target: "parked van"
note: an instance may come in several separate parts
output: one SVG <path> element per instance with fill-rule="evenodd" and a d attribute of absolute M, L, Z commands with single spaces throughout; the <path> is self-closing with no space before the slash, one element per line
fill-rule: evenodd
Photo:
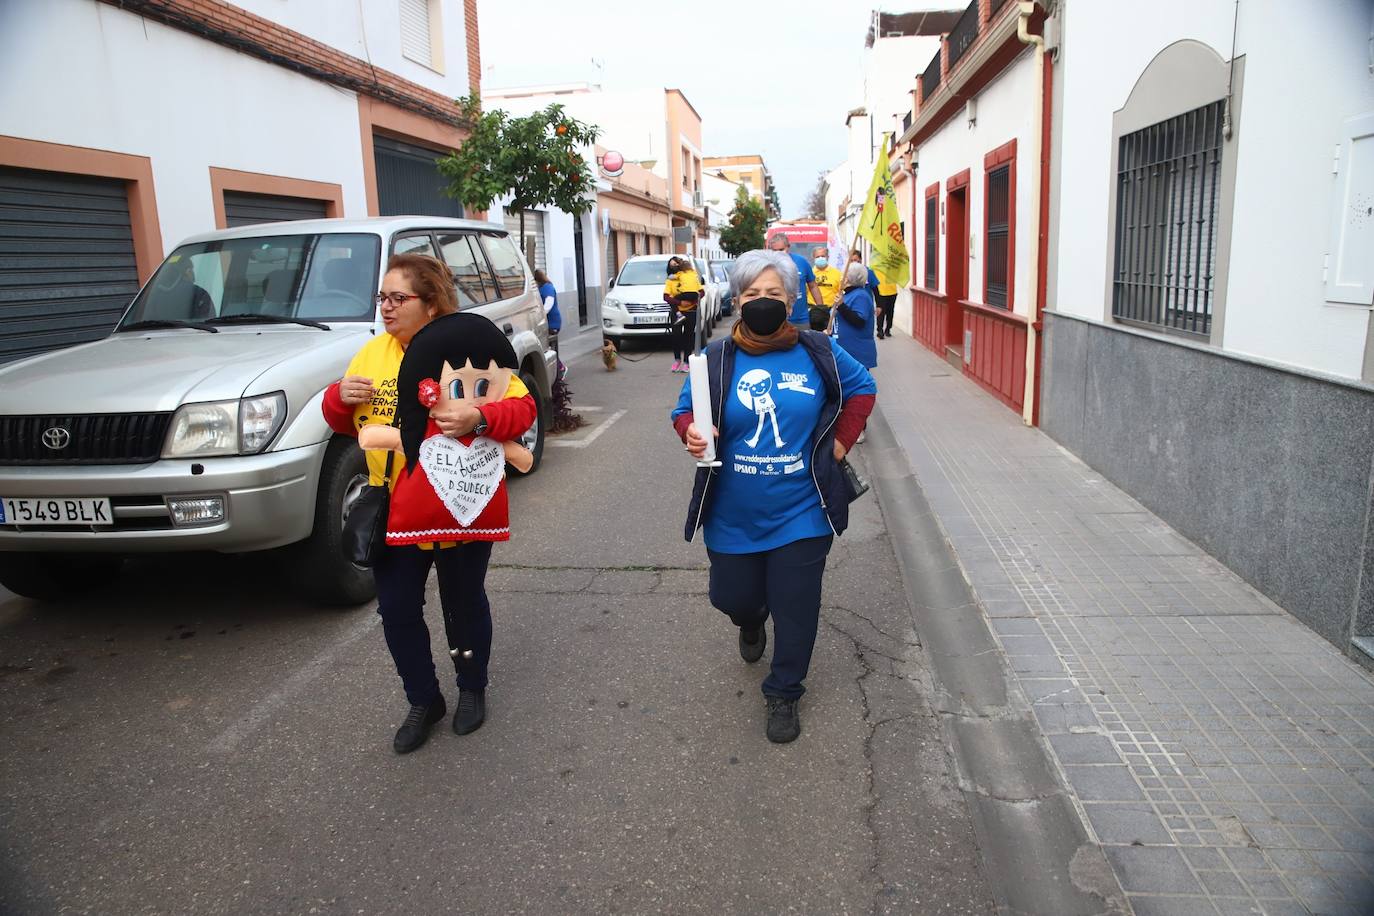
<path fill-rule="evenodd" d="M 372 575 L 349 562 L 340 548 L 343 521 L 368 480 L 363 453 L 352 437 L 333 435 L 320 411 L 324 388 L 341 377 L 355 352 L 380 329 L 375 302 L 386 260 L 392 253 L 422 253 L 443 259 L 453 272 L 460 308 L 484 315 L 500 326 L 515 347 L 522 378 L 540 404 L 538 419 L 524 439 L 539 466 L 556 359 L 531 271 L 505 229 L 485 222 L 414 216 L 301 221 L 254 225 L 193 236 L 177 247 L 140 291 L 108 338 L 0 366 L 0 584 L 22 596 L 51 600 L 98 587 L 117 574 L 124 555 L 136 552 L 210 550 L 235 553 L 283 548 L 297 582 L 323 603 L 361 603 L 374 597 Z"/>

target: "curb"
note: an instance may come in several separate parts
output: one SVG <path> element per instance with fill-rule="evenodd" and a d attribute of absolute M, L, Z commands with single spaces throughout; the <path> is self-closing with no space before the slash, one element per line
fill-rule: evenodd
<path fill-rule="evenodd" d="M 1062 782 L 1026 700 L 1014 687 L 1002 654 L 949 543 L 881 409 L 870 416 L 865 457 L 892 542 L 918 637 L 930 662 L 937 694 L 930 699 L 952 754 L 999 912 L 1067 916 L 1131 913 L 1127 900 L 1101 848 L 1091 839 L 1073 797 Z"/>

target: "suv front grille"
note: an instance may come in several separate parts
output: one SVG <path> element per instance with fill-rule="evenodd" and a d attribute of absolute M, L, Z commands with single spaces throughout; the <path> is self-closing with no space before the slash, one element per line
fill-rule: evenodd
<path fill-rule="evenodd" d="M 0 465 L 134 464 L 156 461 L 160 455 L 171 417 L 170 411 L 165 413 L 25 416 L 0 416 Z"/>

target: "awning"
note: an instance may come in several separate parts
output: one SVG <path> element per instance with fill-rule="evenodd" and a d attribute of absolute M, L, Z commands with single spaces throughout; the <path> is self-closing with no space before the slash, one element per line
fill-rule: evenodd
<path fill-rule="evenodd" d="M 671 237 L 671 230 L 666 227 L 654 227 L 621 219 L 611 218 L 610 225 L 612 229 L 627 232 L 667 238 Z"/>

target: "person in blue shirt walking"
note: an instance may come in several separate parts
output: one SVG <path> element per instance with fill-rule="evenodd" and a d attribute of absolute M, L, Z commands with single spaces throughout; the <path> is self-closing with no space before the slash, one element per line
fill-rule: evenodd
<path fill-rule="evenodd" d="M 738 627 L 738 649 L 745 663 L 761 659 L 767 642 L 765 621 L 773 619 L 774 648 L 770 671 L 761 686 L 767 705 L 766 735 L 773 743 L 787 743 L 800 735 L 799 703 L 815 643 L 825 562 L 834 538 L 846 530 L 850 497 L 839 463 L 860 435 L 876 400 L 876 384 L 868 371 L 823 333 L 798 328 L 787 320 L 800 283 L 794 261 L 779 251 L 750 251 L 738 258 L 730 282 L 741 312 L 729 336 L 706 347 L 714 431 L 694 425 L 689 380 L 685 381 L 671 420 L 690 455 L 701 459 L 710 434 L 717 437 L 718 468 L 698 467 L 684 533 L 689 542 L 702 527 L 709 560 L 709 600 Z"/>
<path fill-rule="evenodd" d="M 796 294 L 787 320 L 799 328 L 810 329 L 809 307 L 807 301 L 807 294 L 809 291 L 812 301 L 823 302 L 815 281 L 815 275 L 810 263 L 807 259 L 790 251 L 791 241 L 785 233 L 780 232 L 769 238 L 768 245 L 770 250 L 786 255 L 794 262 L 799 278 Z"/>
<path fill-rule="evenodd" d="M 561 314 L 558 305 L 556 289 L 543 269 L 535 269 L 534 277 L 547 319 L 551 344 L 557 349 L 556 342 L 558 333 L 561 329 Z"/>
<path fill-rule="evenodd" d="M 836 303 L 833 325 L 837 344 L 866 368 L 872 370 L 877 364 L 877 350 L 874 337 L 875 305 L 873 295 L 867 284 L 869 271 L 861 263 L 853 262 L 845 270 L 843 297 Z"/>

